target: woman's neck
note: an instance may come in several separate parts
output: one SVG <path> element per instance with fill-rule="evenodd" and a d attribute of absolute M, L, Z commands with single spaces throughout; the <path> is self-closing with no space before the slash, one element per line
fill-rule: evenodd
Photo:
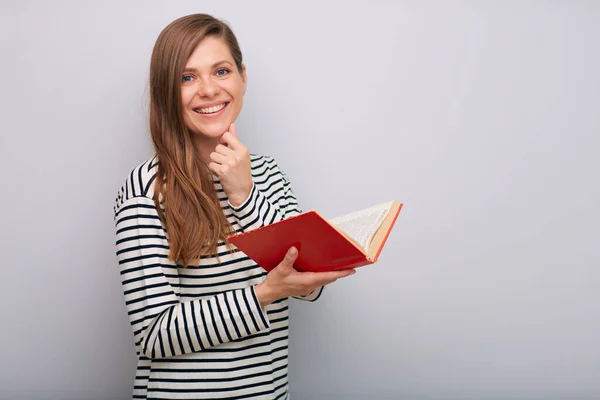
<path fill-rule="evenodd" d="M 210 154 L 215 151 L 216 146 L 220 143 L 218 138 L 209 138 L 211 139 L 203 138 L 194 138 L 194 145 L 196 150 L 200 156 L 201 160 L 208 166 L 211 162 L 210 158 Z"/>

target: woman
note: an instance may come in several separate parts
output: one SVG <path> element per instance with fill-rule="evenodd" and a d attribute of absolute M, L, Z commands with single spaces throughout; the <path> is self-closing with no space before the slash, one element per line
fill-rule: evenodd
<path fill-rule="evenodd" d="M 241 110 L 247 81 L 246 72 L 237 40 L 227 25 L 207 14 L 185 16 L 169 24 L 159 36 L 153 50 L 150 71 L 150 128 L 156 155 L 132 171 L 117 196 L 115 210 L 117 250 L 127 311 L 134 334 L 138 363 L 133 399 L 172 399 L 284 399 L 288 397 L 287 361 L 288 347 L 288 296 L 313 301 L 318 298 L 324 285 L 351 274 L 354 270 L 322 273 L 299 273 L 292 266 L 298 252 L 292 248 L 278 267 L 267 274 L 250 259 L 227 242 L 228 235 L 260 227 L 300 213 L 296 199 L 286 177 L 273 158 L 250 154 L 237 135 L 234 123 Z"/>

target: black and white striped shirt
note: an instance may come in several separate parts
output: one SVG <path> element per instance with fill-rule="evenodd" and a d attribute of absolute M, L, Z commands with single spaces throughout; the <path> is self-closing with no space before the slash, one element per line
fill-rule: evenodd
<path fill-rule="evenodd" d="M 168 259 L 169 243 L 153 201 L 157 159 L 152 158 L 133 170 L 118 193 L 115 206 L 116 246 L 127 313 L 133 330 L 138 362 L 133 394 L 133 399 L 288 399 L 288 299 L 283 299 L 261 308 L 253 288 L 266 278 L 266 272 L 239 250 L 229 254 L 224 242 L 219 243 L 218 255 L 202 258 L 198 266 L 183 268 Z M 301 213 L 288 179 L 272 157 L 251 155 L 251 166 L 254 185 L 247 201 L 239 207 L 232 208 L 216 176 L 214 182 L 223 211 L 236 231 L 247 231 Z M 303 300 L 314 301 L 319 297 L 322 289 L 317 289 Z"/>

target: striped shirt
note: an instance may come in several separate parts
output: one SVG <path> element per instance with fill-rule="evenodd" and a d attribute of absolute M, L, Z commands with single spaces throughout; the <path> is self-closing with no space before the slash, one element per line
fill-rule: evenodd
<path fill-rule="evenodd" d="M 116 247 L 126 308 L 133 333 L 138 361 L 132 399 L 288 399 L 288 298 L 283 299 L 261 308 L 254 287 L 265 279 L 267 273 L 241 251 L 228 252 L 224 242 L 219 242 L 218 255 L 202 257 L 198 265 L 184 268 L 168 259 L 169 243 L 153 200 L 157 160 L 155 156 L 133 170 L 118 193 L 114 210 L 116 229 Z M 272 157 L 251 155 L 253 187 L 247 200 L 237 208 L 230 204 L 217 177 L 213 178 L 222 209 L 236 231 L 243 232 L 287 218 L 301 212 L 287 177 Z M 301 299 L 311 301 L 319 298 L 322 288 Z"/>

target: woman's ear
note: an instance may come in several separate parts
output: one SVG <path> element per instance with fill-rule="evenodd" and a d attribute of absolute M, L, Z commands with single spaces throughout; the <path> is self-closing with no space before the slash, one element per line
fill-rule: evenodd
<path fill-rule="evenodd" d="M 242 94 L 245 95 L 247 83 L 247 72 L 246 65 L 244 64 L 242 64 L 242 68 L 241 75 L 243 83 L 243 85 Z"/>

